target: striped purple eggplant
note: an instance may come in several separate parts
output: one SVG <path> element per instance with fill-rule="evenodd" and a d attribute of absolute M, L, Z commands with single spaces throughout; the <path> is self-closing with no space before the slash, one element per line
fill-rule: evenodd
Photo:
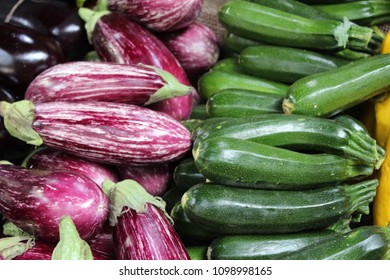
<path fill-rule="evenodd" d="M 113 227 L 108 226 L 110 225 L 105 225 L 102 230 L 89 239 L 87 241 L 92 251 L 95 260 L 112 260 L 116 259 L 115 251 L 115 247 L 113 239 Z"/>
<path fill-rule="evenodd" d="M 108 8 L 113 11 L 118 11 L 130 16 L 135 20 L 149 29 L 157 32 L 166 31 L 178 30 L 186 27 L 197 19 L 202 9 L 203 4 L 203 0 L 106 0 L 108 4 Z"/>
<path fill-rule="evenodd" d="M 24 167 L 46 170 L 66 170 L 81 173 L 93 180 L 98 186 L 101 186 L 104 180 L 108 179 L 115 182 L 119 180 L 118 179 L 116 171 L 113 167 L 78 157 L 58 150 L 47 148 L 43 148 L 41 149 L 36 149 L 29 155 L 27 157 L 23 163 Z"/>
<path fill-rule="evenodd" d="M 178 61 L 161 40 L 160 40 L 152 33 L 123 14 L 118 12 L 106 12 L 95 13 L 85 8 L 80 8 L 80 15 L 86 20 L 93 46 L 102 61 L 114 62 L 124 64 L 142 64 L 151 65 L 166 71 L 175 76 L 180 83 L 190 86 L 191 84 L 184 70 Z M 154 110 L 160 111 L 168 114 L 178 120 L 188 119 L 192 111 L 193 106 L 200 100 L 198 92 L 193 88 L 190 95 L 182 96 L 168 99 L 151 105 Z"/>
<path fill-rule="evenodd" d="M 166 191 L 172 175 L 168 164 L 164 163 L 163 164 L 159 164 L 143 166 L 122 166 L 118 168 L 119 180 L 131 179 L 137 182 L 144 187 L 147 192 L 154 196 L 162 196 Z"/>
<path fill-rule="evenodd" d="M 30 144 L 38 146 L 44 144 L 50 148 L 57 149 L 90 160 L 107 164 L 122 165 L 144 165 L 174 161 L 180 158 L 189 151 L 192 145 L 190 132 L 178 121 L 163 113 L 154 111 L 145 107 L 127 104 L 107 102 L 53 102 L 34 104 L 26 99 L 15 103 L 0 102 L 0 115 L 4 117 L 5 126 L 11 135 L 25 141 Z"/>
<path fill-rule="evenodd" d="M 58 242 L 59 238 L 58 224 L 62 216 L 67 215 L 71 216 L 76 226 L 81 238 L 88 239 L 101 230 L 107 219 L 108 211 L 108 200 L 101 188 L 95 183 L 87 177 L 81 174 L 67 171 L 50 171 L 24 168 L 12 165 L 0 165 L 0 213 L 8 220 L 24 231 L 34 236 L 38 239 L 53 243 Z"/>
<path fill-rule="evenodd" d="M 163 70 L 151 66 L 136 64 L 122 64 L 106 62 L 96 62 L 78 61 L 58 64 L 46 70 L 36 77 L 30 84 L 25 94 L 25 98 L 36 103 L 55 101 L 104 101 L 124 103 L 139 105 L 146 105 L 178 96 L 182 96 L 190 93 L 193 88 L 179 83 L 173 75 Z"/>
<path fill-rule="evenodd" d="M 199 22 L 194 22 L 186 28 L 180 30 L 169 32 L 161 33 L 156 36 L 163 42 L 179 61 L 183 68 L 189 76 L 198 76 L 209 70 L 218 60 L 220 50 L 216 35 L 209 27 Z"/>
<path fill-rule="evenodd" d="M 114 243 L 116 247 L 116 255 L 117 259 L 136 260 L 189 260 L 189 255 L 183 243 L 178 234 L 173 227 L 171 219 L 165 210 L 165 202 L 159 197 L 150 195 L 143 187 L 133 180 L 125 180 L 117 183 L 106 181 L 103 186 L 105 192 L 109 198 L 110 204 L 110 208 L 109 221 L 111 226 L 114 226 Z"/>

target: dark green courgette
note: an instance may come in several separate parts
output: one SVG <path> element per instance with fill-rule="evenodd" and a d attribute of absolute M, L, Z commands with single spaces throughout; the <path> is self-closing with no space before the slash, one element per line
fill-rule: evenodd
<path fill-rule="evenodd" d="M 278 46 L 254 46 L 244 49 L 240 54 L 238 61 L 240 66 L 246 74 L 284 83 L 292 83 L 304 77 L 312 74 L 326 71 L 346 64 L 350 62 L 349 60 L 345 60 L 332 56 L 302 49 Z"/>
<path fill-rule="evenodd" d="M 236 0 L 226 3 L 219 11 L 219 19 L 221 23 L 228 31 L 241 36 L 266 43 L 277 45 L 281 45 L 302 48 L 333 50 L 347 48 L 359 50 L 366 50 L 373 37 L 373 31 L 371 28 L 359 26 L 346 20 L 342 22 L 337 20 L 320 20 L 307 18 L 259 4 L 245 1 Z"/>
<path fill-rule="evenodd" d="M 209 246 L 207 252 L 207 258 L 211 260 L 277 260 L 282 259 L 287 255 L 307 247 L 311 247 L 315 246 L 319 243 L 339 234 L 333 231 L 327 230 L 317 230 L 315 231 L 306 231 L 299 233 L 292 233 L 265 235 L 264 234 L 246 235 L 232 235 L 217 237 Z"/>
<path fill-rule="evenodd" d="M 300 116 L 298 115 L 274 114 L 265 114 L 241 119 L 219 119 L 215 121 L 211 119 L 205 121 L 197 127 L 193 132 L 194 139 L 196 143 L 206 138 L 217 137 L 224 137 L 244 140 L 248 140 L 266 145 L 281 147 L 297 151 L 325 152 L 359 160 L 368 164 L 373 164 L 377 170 L 380 167 L 385 157 L 385 153 L 382 147 L 378 146 L 376 142 L 358 122 L 349 117 L 344 117 L 340 116 L 334 120 L 322 118 Z"/>
<path fill-rule="evenodd" d="M 253 116 L 261 114 L 278 113 L 283 113 L 282 104 L 284 97 L 279 94 L 241 89 L 225 89 L 213 94 L 206 103 L 206 111 L 210 118 L 221 117 L 232 117 L 239 118 Z"/>
<path fill-rule="evenodd" d="M 200 174 L 195 165 L 194 160 L 193 158 L 188 158 L 179 162 L 175 168 L 173 172 L 173 180 L 175 184 L 176 187 L 180 189 L 184 192 L 196 184 L 205 182 L 206 180 L 202 174 Z"/>
<path fill-rule="evenodd" d="M 227 31 L 223 41 L 223 44 L 238 53 L 239 53 L 244 49 L 250 46 L 263 45 L 265 44 L 261 42 L 256 40 L 249 39 Z"/>
<path fill-rule="evenodd" d="M 207 260 L 207 254 L 208 246 L 206 245 L 199 245 L 197 246 L 190 246 L 186 247 L 186 248 L 191 260 Z"/>
<path fill-rule="evenodd" d="M 315 74 L 302 78 L 291 85 L 288 90 L 283 105 L 284 112 L 288 114 L 294 114 L 307 115 L 321 117 L 327 117 L 332 116 L 365 101 L 390 89 L 390 54 L 381 54 L 365 59 L 354 61 L 343 66 L 329 70 L 325 72 Z"/>
<path fill-rule="evenodd" d="M 233 73 L 240 73 L 245 74 L 242 70 L 238 64 L 237 58 L 226 58 L 219 60 L 211 69 L 211 71 L 221 71 Z"/>
<path fill-rule="evenodd" d="M 208 118 L 208 115 L 206 111 L 206 107 L 205 104 L 201 104 L 203 103 L 199 104 L 198 104 L 193 107 L 192 110 L 190 117 L 190 119 L 196 119 L 203 120 Z"/>
<path fill-rule="evenodd" d="M 377 180 L 369 180 L 350 185 L 341 185 L 301 191 L 286 191 L 251 189 L 233 187 L 209 183 L 199 184 L 193 187 L 184 194 L 181 203 L 187 217 L 195 225 L 222 235 L 239 234 L 268 234 L 300 232 L 306 230 L 325 229 L 342 220 L 349 220 L 354 216 L 369 213 L 369 205 L 376 194 Z"/>
<path fill-rule="evenodd" d="M 198 86 L 199 92 L 204 99 L 207 99 L 217 92 L 222 90 L 232 88 L 253 90 L 255 91 L 275 93 L 285 95 L 288 89 L 288 85 L 281 83 L 252 76 L 244 74 L 238 73 L 231 73 L 224 71 L 209 71 L 201 76 L 198 82 Z"/>
<path fill-rule="evenodd" d="M 197 169 L 203 176 L 212 181 L 217 183 L 234 186 L 269 189 L 289 190 L 294 189 L 316 188 L 325 186 L 338 184 L 345 181 L 353 179 L 360 179 L 372 174 L 374 169 L 374 165 L 365 163 L 359 160 L 339 156 L 331 154 L 308 154 L 258 143 L 252 141 L 223 137 L 211 137 L 194 142 L 193 155 Z"/>
<path fill-rule="evenodd" d="M 191 119 L 182 120 L 181 123 L 192 133 L 193 131 L 197 126 L 203 122 L 203 120 L 199 119 L 195 119 L 189 118 Z"/>
<path fill-rule="evenodd" d="M 304 248 L 286 256 L 282 259 L 291 260 L 390 260 L 390 227 L 370 226 L 362 226 L 356 228 L 349 232 L 342 235 L 336 235 L 329 239 L 314 246 Z"/>

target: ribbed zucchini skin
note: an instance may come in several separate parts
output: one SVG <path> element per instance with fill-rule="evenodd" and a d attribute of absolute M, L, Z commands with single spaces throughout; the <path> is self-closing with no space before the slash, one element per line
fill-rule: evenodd
<path fill-rule="evenodd" d="M 286 256 L 284 259 L 291 260 L 390 260 L 390 227 L 370 226 L 360 226 L 347 233 L 340 235 L 336 235 L 329 239 L 312 247 L 308 247 Z"/>
<path fill-rule="evenodd" d="M 320 73 L 314 74 L 303 78 L 297 81 L 289 87 L 283 105 L 283 109 L 285 113 L 290 113 L 322 117 L 327 117 L 332 116 L 346 109 L 358 104 L 390 89 L 390 54 L 381 54 L 365 59 L 354 61 L 343 66 Z"/>
<path fill-rule="evenodd" d="M 264 45 L 265 46 L 254 46 L 246 48 L 241 52 L 237 62 L 246 74 L 285 83 L 293 83 L 299 79 L 312 74 L 326 71 L 349 63 L 350 61 L 338 58 L 328 55 L 302 49 L 288 47 Z"/>
<path fill-rule="evenodd" d="M 262 234 L 291 233 L 305 230 L 325 228 L 330 226 L 343 219 L 348 219 L 360 213 L 368 214 L 369 210 L 368 206 L 375 196 L 378 180 L 368 180 L 352 185 L 341 185 L 303 191 L 282 191 L 239 188 L 212 183 L 205 183 L 194 186 L 183 195 L 181 202 L 184 212 L 189 220 L 200 227 L 216 232 L 221 235 L 230 234 Z"/>
<path fill-rule="evenodd" d="M 300 233 L 276 234 L 268 235 L 264 234 L 242 235 L 229 235 L 216 238 L 209 246 L 207 252 L 207 258 L 211 260 L 275 260 L 282 259 L 287 255 L 307 247 L 315 246 L 319 243 L 339 234 L 329 230 L 318 230 L 316 231 L 307 231 Z"/>
<path fill-rule="evenodd" d="M 283 97 L 279 94 L 240 89 L 225 89 L 214 94 L 207 100 L 206 109 L 209 116 L 213 118 L 218 117 L 233 117 L 237 118 L 253 116 L 268 113 L 282 113 L 283 111 L 282 107 Z"/>

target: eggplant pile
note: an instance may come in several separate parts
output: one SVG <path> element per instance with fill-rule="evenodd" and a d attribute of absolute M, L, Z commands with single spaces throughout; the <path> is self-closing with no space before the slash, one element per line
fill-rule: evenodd
<path fill-rule="evenodd" d="M 186 124 L 195 106 L 202 102 L 196 88 L 197 79 L 218 61 L 219 47 L 215 34 L 206 26 L 196 21 L 201 11 L 203 1 L 76 1 L 54 1 L 20 1 L 6 0 L 0 9 L 0 34 L 2 38 L 0 45 L 0 118 L 0 216 L 1 220 L 0 247 L 0 259 L 38 260 L 107 260 L 111 259 L 164 260 L 190 260 L 188 251 L 169 214 L 169 205 L 162 198 L 170 189 L 174 169 L 180 161 L 190 156 L 192 147 L 191 133 Z"/>

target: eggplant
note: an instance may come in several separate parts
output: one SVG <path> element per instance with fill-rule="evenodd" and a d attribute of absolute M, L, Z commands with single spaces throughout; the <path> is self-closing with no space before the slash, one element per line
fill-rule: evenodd
<path fill-rule="evenodd" d="M 91 48 L 87 38 L 86 32 L 84 26 L 84 21 L 78 15 L 78 9 L 74 1 L 34 0 L 26 0 L 22 1 L 12 0 L 3 0 L 0 9 L 0 21 L 5 22 L 20 27 L 30 29 L 44 35 L 55 38 L 60 44 L 68 60 L 79 60 L 83 58 L 87 51 Z"/>
<path fill-rule="evenodd" d="M 182 241 L 172 225 L 172 220 L 165 210 L 165 203 L 160 197 L 152 196 L 139 184 L 133 180 L 124 180 L 117 183 L 116 184 L 107 180 L 103 185 L 103 189 L 109 198 L 110 204 L 110 208 L 109 221 L 111 226 L 114 226 L 114 241 L 117 259 L 124 260 L 190 260 L 189 255 Z"/>
<path fill-rule="evenodd" d="M 28 169 L 13 165 L 0 165 L 0 213 L 9 221 L 13 222 L 17 227 L 39 239 L 51 243 L 57 243 L 59 239 L 58 223 L 62 216 L 67 215 L 71 216 L 82 239 L 88 239 L 101 230 L 107 219 L 108 211 L 108 200 L 100 187 L 90 179 L 82 174 L 66 171 L 50 171 L 34 169 Z"/>
<path fill-rule="evenodd" d="M 25 94 L 25 99 L 31 100 L 35 103 L 55 101 L 103 101 L 144 105 L 151 104 L 166 99 L 189 94 L 192 88 L 179 83 L 173 75 L 163 70 L 149 66 L 137 64 L 121 64 L 109 62 L 82 62 L 69 62 L 56 65 L 46 70 L 35 78 L 30 84 Z"/>
<path fill-rule="evenodd" d="M 215 32 L 205 25 L 199 22 L 194 22 L 187 27 L 183 29 L 175 31 L 157 34 L 158 38 L 162 41 L 175 56 L 189 77 L 198 77 L 210 69 L 218 60 L 220 51 L 218 41 Z"/>
<path fill-rule="evenodd" d="M 23 163 L 24 167 L 46 170 L 62 170 L 80 173 L 88 177 L 99 186 L 101 186 L 104 180 L 108 179 L 115 182 L 118 181 L 117 174 L 113 167 L 88 160 L 56 150 L 45 147 L 40 149 L 36 149 L 26 157 Z"/>
<path fill-rule="evenodd" d="M 34 238 L 27 236 L 17 236 L 15 237 L 4 237 L 0 239 L 0 260 L 10 260 L 26 251 L 34 246 Z"/>
<path fill-rule="evenodd" d="M 102 61 L 115 62 L 123 64 L 136 64 L 140 63 L 157 67 L 170 73 L 175 76 L 180 83 L 190 86 L 191 84 L 183 68 L 175 57 L 164 44 L 152 33 L 123 14 L 118 12 L 94 12 L 85 8 L 80 8 L 80 15 L 86 20 L 92 44 L 98 55 Z M 193 88 L 190 95 L 183 96 L 172 98 L 150 105 L 151 109 L 163 112 L 173 117 L 178 120 L 187 119 L 190 115 L 192 111 L 192 107 L 199 102 L 200 98 L 198 92 Z"/>
<path fill-rule="evenodd" d="M 203 4 L 203 0 L 106 0 L 109 10 L 123 13 L 129 16 L 142 25 L 153 31 L 162 32 L 171 31 L 185 28 L 198 18 L 202 9 Z"/>
<path fill-rule="evenodd" d="M 109 102 L 67 102 L 63 101 L 34 104 L 26 99 L 11 104 L 4 101 L 0 102 L 0 115 L 4 118 L 6 127 L 10 134 L 35 146 L 43 144 L 50 148 L 57 149 L 90 160 L 107 164 L 120 165 L 144 165 L 174 161 L 184 156 L 190 149 L 192 145 L 190 132 L 180 122 L 165 114 L 143 107 L 135 105 Z"/>
<path fill-rule="evenodd" d="M 115 251 L 115 247 L 113 239 L 113 227 L 112 227 L 107 224 L 106 224 L 101 231 L 96 234 L 91 238 L 87 240 L 88 243 L 92 251 L 95 260 L 99 259 L 100 260 L 112 260 L 116 259 Z"/>
<path fill-rule="evenodd" d="M 19 99 L 23 99 L 25 91 L 32 80 L 39 74 L 50 67 L 67 61 L 59 42 L 53 38 L 36 32 L 36 31 L 14 26 L 10 24 L 2 23 L 0 26 L 0 84 L 7 88 L 11 89 Z"/>
<path fill-rule="evenodd" d="M 151 165 L 143 166 L 122 166 L 118 168 L 119 180 L 131 179 L 137 182 L 146 189 L 147 192 L 154 196 L 160 196 L 164 195 L 170 181 L 171 177 L 171 173 L 169 165 L 165 163 L 160 164 Z"/>

